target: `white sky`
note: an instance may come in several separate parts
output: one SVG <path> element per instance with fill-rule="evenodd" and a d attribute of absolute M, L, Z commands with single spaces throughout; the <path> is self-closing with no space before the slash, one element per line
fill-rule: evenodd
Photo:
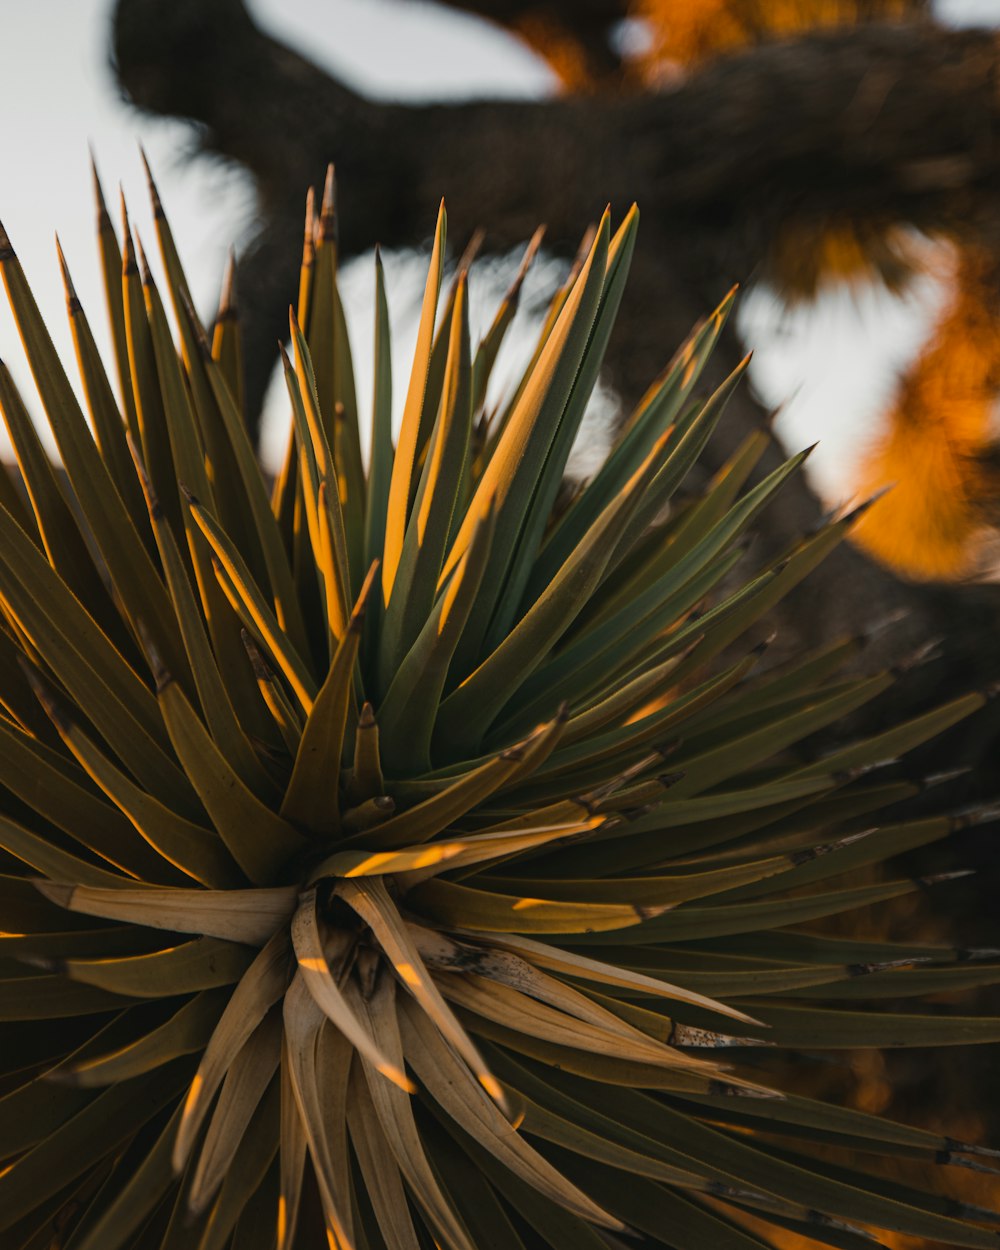
<path fill-rule="evenodd" d="M 4 6 L 5 67 L 0 80 L 0 114 L 5 120 L 0 168 L 0 212 L 64 359 L 73 360 L 51 235 L 57 230 L 91 323 L 103 340 L 104 309 L 96 259 L 87 147 L 92 142 L 110 202 L 121 179 L 139 234 L 154 248 L 136 142 L 141 140 L 149 152 L 197 299 L 207 313 L 214 302 L 228 244 L 244 236 L 252 208 L 246 181 L 201 161 L 190 166 L 182 159 L 189 132 L 182 125 L 141 119 L 119 102 L 107 63 L 109 0 L 33 0 Z M 860 440 L 877 428 L 877 413 L 891 391 L 893 372 L 917 351 L 939 292 L 926 283 L 905 303 L 871 293 L 856 303 L 847 295 L 824 299 L 810 311 L 785 316 L 763 292 L 745 300 L 740 325 L 755 348 L 755 382 L 770 404 L 787 401 L 779 427 L 790 446 L 823 440 L 813 461 L 818 486 L 833 499 L 850 493 L 850 467 Z M 367 93 L 381 97 L 454 99 L 475 96 L 539 96 L 553 90 L 551 74 L 527 49 L 477 20 L 410 0 L 251 0 L 252 12 L 271 30 Z M 344 275 L 361 388 L 367 369 L 369 270 L 364 268 Z M 406 349 L 406 314 L 418 283 L 415 263 L 400 259 L 390 271 L 401 355 Z M 941 0 L 938 12 L 953 21 L 1000 23 L 1000 0 Z M 30 390 L 11 318 L 0 299 L 0 353 L 28 394 Z"/>

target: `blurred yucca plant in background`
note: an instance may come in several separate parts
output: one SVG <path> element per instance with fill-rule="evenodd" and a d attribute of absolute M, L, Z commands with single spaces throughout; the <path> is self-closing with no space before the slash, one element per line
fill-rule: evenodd
<path fill-rule="evenodd" d="M 310 208 L 290 359 L 283 362 L 293 420 L 287 457 L 270 498 L 241 421 L 239 319 L 229 283 L 210 342 L 200 324 L 154 188 L 159 249 L 181 341 L 176 351 L 161 296 L 125 219 L 121 245 L 99 194 L 99 231 L 120 407 L 64 264 L 68 305 L 92 427 L 88 427 L 5 235 L 0 237 L 3 280 L 67 476 L 49 463 L 8 372 L 0 367 L 0 400 L 26 491 L 0 476 L 0 719 L 3 1083 L 0 1095 L 0 1241 L 5 1247 L 285 1249 L 331 1247 L 602 1250 L 629 1233 L 681 1250 L 750 1250 L 789 1232 L 840 1248 L 868 1245 L 871 1226 L 967 1247 L 996 1247 L 999 1216 L 881 1175 L 910 1161 L 989 1168 L 989 1149 L 770 1088 L 770 1047 L 807 1051 L 997 1041 L 1000 1019 L 871 1010 L 873 1001 L 959 990 L 1000 980 L 997 953 L 824 937 L 810 922 L 925 888 L 935 879 L 855 874 L 977 819 L 974 813 L 881 823 L 875 815 L 921 788 L 882 766 L 982 706 L 978 693 L 821 756 L 797 746 L 885 690 L 897 675 L 844 676 L 863 635 L 757 674 L 761 648 L 739 640 L 847 534 L 854 516 L 838 516 L 739 585 L 753 519 L 805 457 L 746 487 L 768 435 L 754 434 L 700 495 L 682 493 L 685 476 L 719 420 L 742 367 L 705 401 L 694 390 L 733 300 L 728 296 L 650 389 L 593 480 L 568 500 L 561 482 L 624 288 L 639 216 L 633 208 L 613 234 L 606 214 L 552 305 L 518 388 L 493 410 L 485 406 L 491 367 L 515 312 L 522 273 L 473 351 L 464 270 L 442 294 L 446 217 L 439 217 L 399 437 L 392 446 L 387 296 L 376 261 L 374 395 L 367 469 L 337 273 L 332 179 L 318 215 Z"/>

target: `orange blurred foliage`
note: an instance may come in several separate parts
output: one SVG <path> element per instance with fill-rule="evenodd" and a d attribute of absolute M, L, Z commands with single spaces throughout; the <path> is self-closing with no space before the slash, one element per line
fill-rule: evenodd
<path fill-rule="evenodd" d="M 991 455 L 1000 372 L 1000 324 L 996 312 L 1000 259 L 986 250 L 967 245 L 957 249 L 951 297 L 920 356 L 902 378 L 884 432 L 865 457 L 859 469 L 859 485 L 865 493 L 892 482 L 895 487 L 866 513 L 856 530 L 857 539 L 876 557 L 913 579 L 944 580 L 978 575 L 989 552 L 992 530 L 989 506 L 1000 497 L 1000 473 Z"/>
<path fill-rule="evenodd" d="M 898 19 L 926 7 L 922 0 L 636 0 L 634 14 L 648 22 L 652 37 L 650 48 L 645 55 L 648 73 L 654 74 L 666 64 L 687 66 L 748 45 L 810 29 L 850 25 L 863 21 Z"/>

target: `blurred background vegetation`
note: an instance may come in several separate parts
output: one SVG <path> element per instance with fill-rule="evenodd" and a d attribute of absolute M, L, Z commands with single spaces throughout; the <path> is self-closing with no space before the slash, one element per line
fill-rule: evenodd
<path fill-rule="evenodd" d="M 285 294 L 272 293 L 275 252 L 291 257 L 300 204 L 292 189 L 316 177 L 325 156 L 337 160 L 347 191 L 342 245 L 349 254 L 376 242 L 409 241 L 428 229 L 422 187 L 461 179 L 476 216 L 464 225 L 501 221 L 491 249 L 525 234 L 534 215 L 548 222 L 550 247 L 567 246 L 573 217 L 597 211 L 599 198 L 614 191 L 639 200 L 646 215 L 645 274 L 651 297 L 619 337 L 616 386 L 628 402 L 631 376 L 638 377 L 687 312 L 713 305 L 724 281 L 754 279 L 787 304 L 803 304 L 836 287 L 905 289 L 919 276 L 935 271 L 944 291 L 927 343 L 899 380 L 875 436 L 862 437 L 849 473 L 858 492 L 897 483 L 862 526 L 862 540 L 875 556 L 909 578 L 943 580 L 994 576 L 995 403 L 1000 377 L 992 324 L 996 279 L 993 241 L 976 193 L 989 178 L 991 49 L 988 38 L 947 33 L 928 0 L 449 0 L 449 7 L 491 21 L 542 57 L 570 108 L 553 99 L 528 107 L 500 103 L 443 109 L 379 107 L 337 77 L 307 66 L 255 28 L 249 11 L 235 0 L 165 6 L 125 0 L 115 10 L 114 37 L 119 79 L 128 96 L 145 111 L 194 120 L 204 147 L 240 164 L 254 175 L 265 223 L 248 250 L 243 278 L 251 333 L 268 334 L 281 324 Z M 311 108 L 300 88 L 325 77 L 323 116 L 318 125 L 289 129 L 275 159 L 276 122 Z M 512 144 L 539 141 L 547 169 L 518 167 Z M 259 409 L 267 376 L 267 356 L 250 366 L 250 396 Z M 410 180 L 406 167 L 417 157 L 425 168 Z M 253 107 L 239 87 L 255 81 Z"/>

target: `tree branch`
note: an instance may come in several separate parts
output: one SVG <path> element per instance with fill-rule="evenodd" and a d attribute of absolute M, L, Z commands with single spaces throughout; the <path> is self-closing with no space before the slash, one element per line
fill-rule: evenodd
<path fill-rule="evenodd" d="M 620 86 L 623 70 L 622 60 L 612 43 L 612 29 L 629 15 L 629 0 L 437 0 L 443 5 L 484 19 L 518 37 L 547 61 L 567 87 L 588 90 Z"/>

